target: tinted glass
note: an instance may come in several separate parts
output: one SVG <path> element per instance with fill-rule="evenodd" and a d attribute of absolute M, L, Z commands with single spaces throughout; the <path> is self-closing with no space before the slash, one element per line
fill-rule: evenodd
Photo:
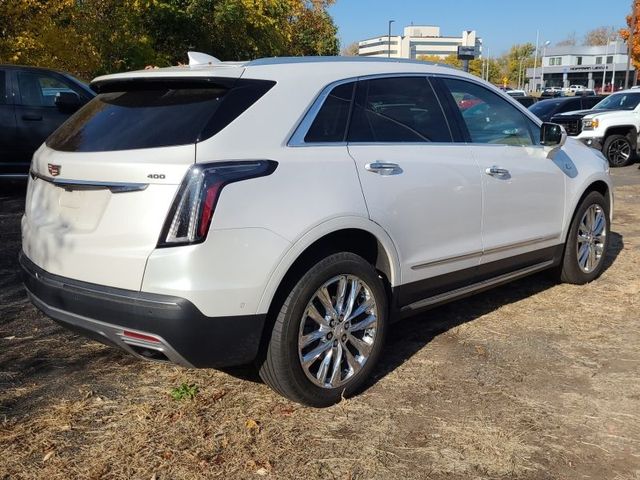
<path fill-rule="evenodd" d="M 579 110 L 583 107 L 581 103 L 580 98 L 575 98 L 566 101 L 562 104 L 556 113 L 559 113 Z"/>
<path fill-rule="evenodd" d="M 555 112 L 555 111 L 562 102 L 563 101 L 549 100 L 543 100 L 532 105 L 529 109 L 531 112 L 540 117 L 549 115 Z"/>
<path fill-rule="evenodd" d="M 606 98 L 597 104 L 594 108 L 612 110 L 633 110 L 640 102 L 640 93 L 632 93 L 618 93 L 610 95 Z"/>
<path fill-rule="evenodd" d="M 448 125 L 438 101 L 429 82 L 423 77 L 400 77 L 369 80 L 359 82 L 357 89 L 349 134 L 349 142 L 451 142 L 452 140 Z"/>
<path fill-rule="evenodd" d="M 477 84 L 467 81 L 451 79 L 442 79 L 448 88 L 453 99 L 458 106 L 463 98 L 471 96 L 476 103 L 472 108 L 460 109 L 463 119 L 473 143 L 482 143 L 516 145 L 533 145 L 532 132 L 534 125 L 525 115 L 507 101 L 489 90 Z"/>
<path fill-rule="evenodd" d="M 593 96 L 589 97 L 583 97 L 582 100 L 582 108 L 585 109 L 589 109 L 593 108 L 596 104 L 600 102 L 602 99 L 601 97 Z"/>
<path fill-rule="evenodd" d="M 332 90 L 318 113 L 305 137 L 304 141 L 310 143 L 325 142 L 340 142 L 344 141 L 349 114 L 355 83 L 353 82 L 347 84 L 339 85 Z"/>
<path fill-rule="evenodd" d="M 0 71 L 0 105 L 2 104 L 6 104 L 6 75 L 4 71 Z"/>
<path fill-rule="evenodd" d="M 210 85 L 183 87 L 164 83 L 159 85 L 147 84 L 131 85 L 128 91 L 117 91 L 101 93 L 63 124 L 47 141 L 47 145 L 56 150 L 88 152 L 138 149 L 191 144 L 213 135 L 225 127 L 253 104 L 272 86 L 274 82 L 248 81 L 250 85 L 239 86 L 230 91 L 227 87 Z"/>
<path fill-rule="evenodd" d="M 75 92 L 70 86 L 56 77 L 41 73 L 23 72 L 18 72 L 19 103 L 24 106 L 43 107 L 54 107 L 56 95 L 60 92 Z"/>

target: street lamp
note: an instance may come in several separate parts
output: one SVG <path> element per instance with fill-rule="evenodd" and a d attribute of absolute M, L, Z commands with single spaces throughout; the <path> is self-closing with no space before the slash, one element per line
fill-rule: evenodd
<path fill-rule="evenodd" d="M 546 41 L 543 45 L 543 53 L 541 63 L 541 90 L 543 90 L 545 85 L 544 80 L 544 61 L 546 54 L 546 50 L 547 46 L 549 46 L 551 42 L 550 41 Z"/>
<path fill-rule="evenodd" d="M 609 51 L 608 51 L 610 40 L 610 38 L 608 34 L 607 36 L 607 40 L 604 59 L 603 79 L 602 80 L 601 94 L 603 94 L 605 91 L 606 74 L 608 62 L 608 55 Z"/>
<path fill-rule="evenodd" d="M 391 56 L 391 27 L 395 20 L 389 20 L 388 23 L 388 58 L 392 57 Z"/>
<path fill-rule="evenodd" d="M 617 53 L 618 41 L 616 37 L 614 37 L 615 44 L 614 49 L 613 65 L 612 80 L 611 82 L 612 86 L 612 94 L 615 90 L 615 84 L 616 64 L 616 59 Z"/>

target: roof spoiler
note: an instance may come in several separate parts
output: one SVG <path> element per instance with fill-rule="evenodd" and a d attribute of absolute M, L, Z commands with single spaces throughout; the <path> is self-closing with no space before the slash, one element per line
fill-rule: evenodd
<path fill-rule="evenodd" d="M 219 59 L 210 55 L 204 53 L 198 52 L 190 51 L 188 52 L 189 66 L 212 65 L 222 63 Z"/>

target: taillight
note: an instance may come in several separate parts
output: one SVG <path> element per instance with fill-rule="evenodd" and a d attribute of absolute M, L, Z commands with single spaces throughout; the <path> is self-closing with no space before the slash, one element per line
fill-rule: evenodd
<path fill-rule="evenodd" d="M 212 220 L 217 202 L 224 187 L 231 183 L 258 177 L 269 175 L 275 170 L 277 163 L 273 161 L 251 161 L 198 164 L 191 167 L 185 176 L 172 205 L 166 220 L 157 247 L 167 247 L 199 243 L 205 240 Z"/>

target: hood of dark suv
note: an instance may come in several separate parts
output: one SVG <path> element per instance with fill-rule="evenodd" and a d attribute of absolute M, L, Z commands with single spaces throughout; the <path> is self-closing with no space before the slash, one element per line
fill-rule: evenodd
<path fill-rule="evenodd" d="M 558 123 L 578 120 L 588 115 L 594 114 L 607 113 L 612 113 L 617 112 L 617 110 L 597 109 L 589 109 L 585 110 L 581 110 L 566 112 L 552 116 L 551 122 Z"/>

